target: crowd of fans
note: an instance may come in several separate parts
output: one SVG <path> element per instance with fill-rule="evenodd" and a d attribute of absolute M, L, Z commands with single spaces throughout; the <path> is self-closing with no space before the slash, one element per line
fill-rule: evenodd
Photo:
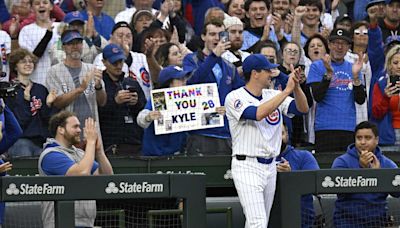
<path fill-rule="evenodd" d="M 303 74 L 301 87 L 306 96 L 310 110 L 307 114 L 285 119 L 291 144 L 295 146 L 314 146 L 316 152 L 345 151 L 348 144 L 354 142 L 354 130 L 357 123 L 368 120 L 378 123 L 380 145 L 391 146 L 400 146 L 400 113 L 399 109 L 400 73 L 400 36 L 396 36 L 400 28 L 400 0 L 356 0 L 352 1 L 296 0 L 148 0 L 116 1 L 115 4 L 127 4 L 125 9 L 111 16 L 105 11 L 106 0 L 24 0 L 12 1 L 0 0 L 0 15 L 1 81 L 18 81 L 21 85 L 16 96 L 3 99 L 6 105 L 14 115 L 22 129 L 22 135 L 8 150 L 10 157 L 35 156 L 40 154 L 46 138 L 50 136 L 48 129 L 49 118 L 62 109 L 76 113 L 81 124 L 90 116 L 96 121 L 107 154 L 150 155 L 166 155 L 184 153 L 192 155 L 215 154 L 231 154 L 231 142 L 226 117 L 224 127 L 160 136 L 154 134 L 153 120 L 160 118 L 160 113 L 151 109 L 150 93 L 152 89 L 202 83 L 217 83 L 222 107 L 228 93 L 244 85 L 242 63 L 251 53 L 262 53 L 270 62 L 279 64 L 279 68 L 273 69 L 272 89 L 285 90 L 292 64 L 295 68 L 301 67 Z"/>

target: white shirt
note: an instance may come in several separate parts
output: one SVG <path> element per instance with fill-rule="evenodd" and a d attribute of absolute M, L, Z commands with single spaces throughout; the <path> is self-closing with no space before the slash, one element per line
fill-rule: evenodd
<path fill-rule="evenodd" d="M 234 63 L 240 60 L 232 53 L 232 52 L 228 50 L 229 51 L 226 51 L 220 56 L 224 59 L 231 63 Z M 239 50 L 237 51 L 240 53 L 241 59 L 242 62 L 251 54 L 245 51 Z"/>
<path fill-rule="evenodd" d="M 260 101 L 248 92 L 243 87 L 229 93 L 226 98 L 225 104 L 226 108 L 226 115 L 228 119 L 232 140 L 232 147 L 233 155 L 244 155 L 252 157 L 263 157 L 267 158 L 276 157 L 280 152 L 282 133 L 283 114 L 289 117 L 293 117 L 293 114 L 288 114 L 289 105 L 294 99 L 290 97 L 285 98 L 281 105 L 266 118 L 260 121 L 240 118 L 247 107 L 252 106 L 257 107 L 282 92 L 276 90 L 266 89 L 262 90 L 262 100 Z"/>
<path fill-rule="evenodd" d="M 0 31 L 0 73 L 1 73 L 0 77 L 0 81 L 9 81 L 9 73 L 10 75 L 9 66 L 9 62 L 7 56 L 11 51 L 11 39 L 9 35 L 5 31 L 1 30 Z M 5 73 L 5 75 L 2 74 Z"/>
<path fill-rule="evenodd" d="M 122 70 L 125 74 L 125 77 L 131 77 L 137 81 L 140 85 L 145 95 L 147 100 L 150 99 L 150 92 L 153 88 L 150 74 L 149 68 L 146 57 L 144 54 L 130 51 L 133 60 L 131 65 L 128 69 L 128 64 L 124 63 Z M 93 64 L 97 67 L 96 68 L 104 70 L 106 68 L 105 67 L 102 61 L 103 60 L 103 56 L 104 55 L 100 54 L 96 56 L 96 57 Z"/>
<path fill-rule="evenodd" d="M 51 61 L 49 51 L 53 44 L 57 42 L 59 36 L 57 30 L 59 23 L 53 23 L 53 32 L 51 40 L 49 42 L 43 55 L 39 60 L 33 73 L 31 74 L 30 79 L 35 82 L 40 84 L 45 85 L 46 78 L 47 72 L 51 66 Z M 33 52 L 36 47 L 45 35 L 47 30 L 46 28 L 39 27 L 35 22 L 22 28 L 19 35 L 19 41 L 18 39 L 19 46 Z"/>

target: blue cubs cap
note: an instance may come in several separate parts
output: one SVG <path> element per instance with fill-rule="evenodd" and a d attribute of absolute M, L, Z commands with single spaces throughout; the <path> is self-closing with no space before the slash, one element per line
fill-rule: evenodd
<path fill-rule="evenodd" d="M 83 40 L 83 38 L 80 33 L 76 30 L 68 30 L 64 32 L 61 37 L 62 44 L 66 44 L 76 39 Z"/>
<path fill-rule="evenodd" d="M 111 43 L 112 44 L 108 44 L 103 50 L 103 59 L 104 59 L 108 61 L 112 64 L 120 60 L 126 60 L 126 58 L 125 54 L 123 50 L 119 45 Z"/>
<path fill-rule="evenodd" d="M 72 11 L 74 12 L 70 12 L 66 14 L 64 18 L 64 22 L 69 24 L 73 22 L 78 21 L 82 23 L 85 23 L 85 20 L 82 14 L 78 11 Z"/>
<path fill-rule="evenodd" d="M 249 56 L 243 61 L 242 67 L 244 73 L 249 73 L 253 70 L 270 70 L 278 67 L 280 65 L 270 63 L 266 57 L 264 55 L 260 54 L 253 54 Z"/>
<path fill-rule="evenodd" d="M 386 0 L 386 4 L 389 4 L 393 2 L 400 2 L 400 0 Z"/>
<path fill-rule="evenodd" d="M 172 65 L 171 65 L 162 69 L 159 75 L 159 76 L 158 80 L 159 84 L 163 84 L 172 79 L 180 79 L 190 74 L 190 72 L 189 71 L 185 71 L 180 67 Z"/>
<path fill-rule="evenodd" d="M 385 0 L 369 0 L 369 2 L 367 4 L 366 9 L 368 9 L 368 8 L 378 4 L 382 4 L 381 3 L 385 4 Z"/>

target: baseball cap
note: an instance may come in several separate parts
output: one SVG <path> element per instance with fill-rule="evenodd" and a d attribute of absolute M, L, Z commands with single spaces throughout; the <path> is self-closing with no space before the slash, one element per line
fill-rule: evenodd
<path fill-rule="evenodd" d="M 276 64 L 273 64 L 268 61 L 268 60 L 264 55 L 260 54 L 253 54 L 251 55 L 250 55 L 244 60 L 242 66 L 244 74 L 245 73 L 249 73 L 253 70 L 268 70 L 276 68 L 280 65 Z"/>
<path fill-rule="evenodd" d="M 115 30 L 117 30 L 119 28 L 124 27 L 129 28 L 132 32 L 132 29 L 127 22 L 123 21 L 117 23 L 113 26 L 112 31 L 111 33 L 113 34 Z"/>
<path fill-rule="evenodd" d="M 67 30 L 62 34 L 61 38 L 62 44 L 66 44 L 72 41 L 73 40 L 78 39 L 83 40 L 83 38 L 80 33 L 76 30 Z"/>
<path fill-rule="evenodd" d="M 387 5 L 388 4 L 389 4 L 393 2 L 400 2 L 400 0 L 387 0 L 385 1 Z"/>
<path fill-rule="evenodd" d="M 152 19 L 154 16 L 150 10 L 140 10 L 136 12 L 133 16 L 132 21 L 134 25 L 138 19 L 139 18 L 144 15 L 147 15 L 151 17 Z"/>
<path fill-rule="evenodd" d="M 336 24 L 344 21 L 349 21 L 351 23 L 353 22 L 352 18 L 347 14 L 343 14 L 343 15 L 339 17 L 336 21 Z"/>
<path fill-rule="evenodd" d="M 103 50 L 103 59 L 107 60 L 108 61 L 112 64 L 120 60 L 125 60 L 126 58 L 125 54 L 123 50 L 119 45 L 111 43 L 112 44 L 108 44 Z"/>
<path fill-rule="evenodd" d="M 367 4 L 366 9 L 368 9 L 368 8 L 381 3 L 385 3 L 385 0 L 369 0 L 369 2 Z"/>
<path fill-rule="evenodd" d="M 352 43 L 351 35 L 349 31 L 342 29 L 335 29 L 330 33 L 329 37 L 329 41 L 332 41 L 337 39 L 341 39 L 346 41 L 350 43 Z"/>
<path fill-rule="evenodd" d="M 224 25 L 226 29 L 234 25 L 243 25 L 243 23 L 238 17 L 232 16 L 233 17 L 230 16 L 226 17 L 225 18 L 223 21 Z"/>
<path fill-rule="evenodd" d="M 84 23 L 85 23 L 85 21 L 83 15 L 78 11 L 74 11 L 67 13 L 64 18 L 64 22 L 69 24 L 73 22 L 78 21 Z"/>
<path fill-rule="evenodd" d="M 159 75 L 158 82 L 161 84 L 163 84 L 172 79 L 180 79 L 190 74 L 190 71 L 185 71 L 180 67 L 172 65 L 171 65 L 162 69 Z"/>

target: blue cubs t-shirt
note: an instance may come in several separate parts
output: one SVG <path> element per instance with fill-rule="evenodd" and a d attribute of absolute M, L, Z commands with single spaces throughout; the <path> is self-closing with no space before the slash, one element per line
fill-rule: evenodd
<path fill-rule="evenodd" d="M 346 61 L 339 63 L 331 62 L 334 73 L 327 92 L 323 100 L 317 104 L 316 108 L 315 127 L 315 131 L 326 130 L 339 130 L 354 131 L 356 124 L 356 116 L 354 95 L 353 91 L 353 87 L 352 64 Z M 316 82 L 321 82 L 326 71 L 322 60 L 319 60 L 312 63 L 307 79 L 307 85 Z"/>

